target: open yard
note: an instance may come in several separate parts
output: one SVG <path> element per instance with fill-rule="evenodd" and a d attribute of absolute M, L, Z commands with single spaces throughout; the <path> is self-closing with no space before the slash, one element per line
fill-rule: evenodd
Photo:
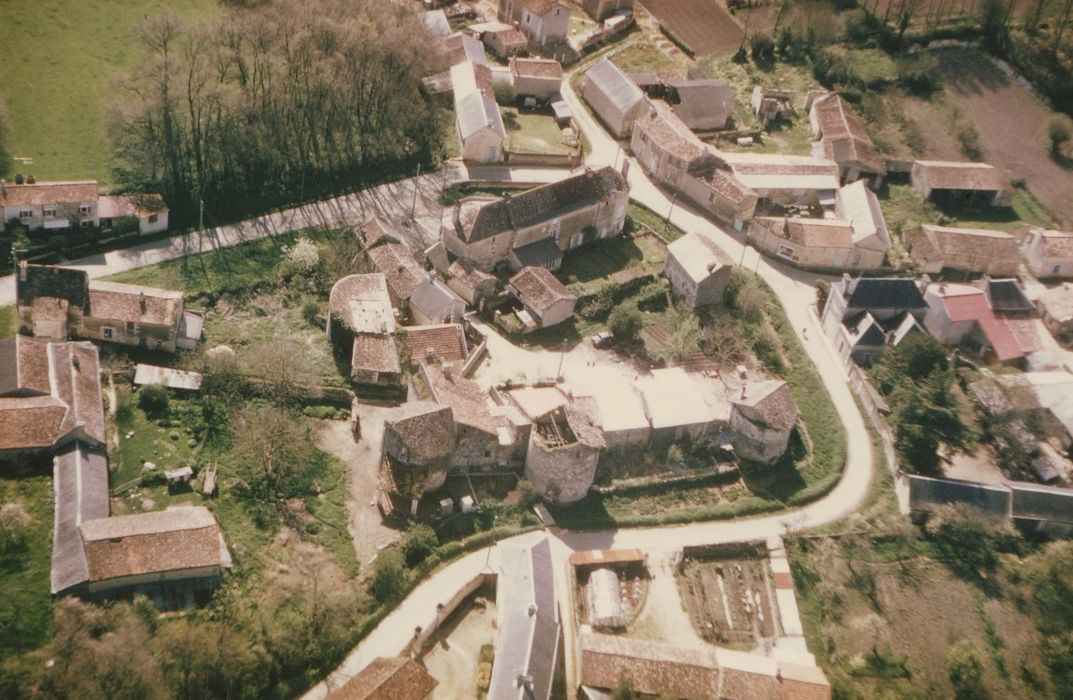
<path fill-rule="evenodd" d="M 34 174 L 41 179 L 100 179 L 104 184 L 110 180 L 111 152 L 105 134 L 105 115 L 110 103 L 119 94 L 110 81 L 139 61 L 141 46 L 136 34 L 140 21 L 164 9 L 192 19 L 211 17 L 220 11 L 217 0 L 42 0 L 33 2 L 6 2 L 0 5 L 0 89 L 10 111 L 12 156 L 29 159 L 12 164 L 17 171 Z M 13 177 L 14 171 L 0 176 Z"/>
<path fill-rule="evenodd" d="M 742 41 L 743 29 L 728 12 L 724 4 L 715 0 L 643 0 L 644 6 L 699 56 L 705 56 L 716 53 L 729 53 L 737 50 Z"/>
<path fill-rule="evenodd" d="M 622 237 L 600 242 L 565 256 L 557 276 L 566 284 L 578 284 L 593 292 L 608 282 L 619 284 L 647 274 L 661 273 L 666 256 L 666 245 L 655 236 L 642 234 L 628 238 Z"/>
<path fill-rule="evenodd" d="M 984 160 L 1006 171 L 1014 178 L 1022 178 L 1033 195 L 1057 218 L 1067 224 L 1073 224 L 1073 171 L 1055 162 L 1050 155 L 1046 143 L 1046 127 L 1053 113 L 1020 85 L 1009 78 L 982 53 L 965 50 L 945 50 L 938 53 L 940 70 L 945 82 L 947 96 L 972 123 L 979 134 Z"/>
<path fill-rule="evenodd" d="M 490 656 L 496 639 L 494 590 L 481 590 L 455 610 L 430 640 L 434 644 L 422 659 L 431 675 L 439 682 L 432 695 L 433 700 L 450 700 L 479 697 L 478 686 L 478 672 L 483 658 Z"/>
<path fill-rule="evenodd" d="M 509 107 L 502 107 L 501 112 L 508 139 L 506 149 L 512 153 L 523 154 L 568 155 L 574 152 L 575 148 L 565 143 L 563 131 L 559 127 L 550 113 L 536 112 Z"/>

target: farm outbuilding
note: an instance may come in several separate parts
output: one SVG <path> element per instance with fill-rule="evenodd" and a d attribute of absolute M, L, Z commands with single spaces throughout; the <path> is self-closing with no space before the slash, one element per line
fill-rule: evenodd
<path fill-rule="evenodd" d="M 1032 273 L 1039 279 L 1073 278 L 1073 232 L 1036 229 L 1031 230 L 1026 240 L 1023 253 L 1026 264 Z"/>
<path fill-rule="evenodd" d="M 1015 276 L 1018 272 L 1020 261 L 1020 252 L 1017 239 L 1010 235 L 999 231 L 950 227 L 924 224 L 905 233 L 905 238 L 909 246 L 909 254 L 918 272 L 934 274 L 946 269 L 1004 277 Z"/>
<path fill-rule="evenodd" d="M 917 160 L 913 163 L 911 171 L 911 183 L 921 197 L 972 206 L 986 205 L 1000 207 L 1011 207 L 1013 194 L 999 170 L 993 166 L 983 163 Z"/>
<path fill-rule="evenodd" d="M 606 57 L 592 66 L 583 76 L 580 94 L 616 138 L 627 137 L 632 131 L 634 122 L 645 109 L 645 97 L 643 92 L 626 74 Z"/>

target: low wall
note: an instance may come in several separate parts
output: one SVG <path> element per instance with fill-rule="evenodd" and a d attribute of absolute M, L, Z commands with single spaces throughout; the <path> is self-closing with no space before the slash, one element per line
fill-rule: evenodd
<path fill-rule="evenodd" d="M 494 585 L 497 578 L 495 574 L 483 573 L 476 576 L 459 589 L 449 600 L 436 605 L 436 613 L 432 622 L 416 632 L 414 637 L 402 655 L 408 656 L 413 653 L 421 654 L 425 651 L 430 639 L 444 622 L 464 602 L 475 592 L 486 584 Z"/>
<path fill-rule="evenodd" d="M 506 164 L 510 166 L 566 167 L 574 168 L 580 165 L 582 160 L 582 150 L 580 146 L 573 154 L 526 154 L 506 152 Z"/>

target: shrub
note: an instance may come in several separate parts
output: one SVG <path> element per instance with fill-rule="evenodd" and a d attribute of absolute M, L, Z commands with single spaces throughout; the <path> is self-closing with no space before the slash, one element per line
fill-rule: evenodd
<path fill-rule="evenodd" d="M 525 509 L 529 509 L 535 504 L 537 497 L 534 486 L 531 481 L 525 480 L 520 480 L 517 485 L 517 489 L 519 494 L 519 505 Z"/>
<path fill-rule="evenodd" d="M 138 393 L 138 405 L 149 417 L 157 417 L 166 415 L 168 411 L 170 399 L 167 391 L 165 387 L 157 385 L 148 385 L 142 387 Z"/>
<path fill-rule="evenodd" d="M 579 311 L 579 315 L 586 320 L 601 320 L 607 317 L 615 306 L 617 289 L 615 284 L 609 284 L 600 288 L 593 297 L 589 299 Z"/>
<path fill-rule="evenodd" d="M 964 639 L 955 643 L 948 648 L 946 654 L 946 668 L 957 700 L 973 700 L 986 697 L 987 693 L 982 680 L 982 664 L 979 653 L 972 643 Z"/>
<path fill-rule="evenodd" d="M 655 311 L 664 309 L 668 304 L 667 286 L 660 280 L 656 280 L 647 284 L 640 290 L 635 298 L 638 308 L 644 310 Z"/>
<path fill-rule="evenodd" d="M 814 284 L 814 288 L 816 292 L 816 307 L 818 312 L 822 314 L 823 310 L 825 307 L 830 291 L 830 284 L 826 281 L 821 279 L 816 281 Z"/>
<path fill-rule="evenodd" d="M 395 550 L 385 550 L 379 554 L 375 562 L 373 578 L 370 589 L 376 600 L 382 603 L 394 600 L 404 589 L 406 580 L 403 555 Z"/>
<path fill-rule="evenodd" d="M 770 66 L 774 64 L 775 56 L 775 43 L 770 34 L 755 32 L 751 34 L 749 39 L 752 58 L 758 65 L 765 66 Z"/>
<path fill-rule="evenodd" d="M 309 300 L 305 301 L 302 307 L 302 315 L 305 321 L 310 325 L 316 327 L 320 325 L 319 320 L 319 316 L 320 308 L 318 302 L 310 298 Z"/>
<path fill-rule="evenodd" d="M 1073 139 L 1073 120 L 1068 115 L 1062 114 L 1057 114 L 1053 116 L 1048 124 L 1048 138 L 1052 153 L 1059 153 L 1063 145 L 1071 139 Z"/>
<path fill-rule="evenodd" d="M 419 564 L 428 557 L 439 544 L 438 537 L 432 528 L 424 524 L 414 524 L 409 529 L 402 546 L 402 550 L 407 566 L 413 567 Z"/>
<path fill-rule="evenodd" d="M 302 236 L 291 247 L 288 252 L 288 257 L 289 261 L 295 270 L 302 272 L 308 272 L 317 266 L 320 260 L 320 255 L 317 247 L 309 238 Z"/>
<path fill-rule="evenodd" d="M 933 55 L 927 54 L 897 61 L 898 71 L 898 81 L 900 85 L 912 94 L 922 97 L 930 96 L 942 88 L 942 82 L 939 74 L 937 61 Z"/>
<path fill-rule="evenodd" d="M 614 308 L 611 312 L 608 321 L 608 327 L 616 339 L 632 339 L 640 332 L 643 326 L 643 317 L 635 304 L 623 304 Z"/>

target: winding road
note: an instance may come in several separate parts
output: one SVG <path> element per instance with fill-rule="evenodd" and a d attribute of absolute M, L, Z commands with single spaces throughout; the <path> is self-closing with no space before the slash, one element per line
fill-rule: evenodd
<path fill-rule="evenodd" d="M 658 213 L 670 213 L 669 221 L 684 231 L 701 233 L 713 239 L 733 260 L 741 260 L 744 267 L 755 269 L 777 294 L 794 329 L 828 389 L 847 437 L 846 465 L 841 480 L 825 497 L 801 508 L 761 517 L 664 527 L 575 532 L 550 527 L 560 601 L 567 590 L 567 560 L 571 551 L 628 546 L 644 550 L 652 561 L 666 561 L 684 546 L 756 540 L 829 524 L 854 513 L 868 496 L 873 472 L 873 455 L 869 434 L 848 383 L 847 374 L 813 311 L 815 298 L 812 282 L 818 277 L 773 263 L 740 240 L 745 236 L 728 232 L 681 201 L 674 201 L 648 179 L 637 162 L 627 155 L 626 144 L 619 144 L 596 122 L 565 79 L 561 91 L 592 147 L 585 164 L 592 166 L 615 165 L 620 168 L 623 157 L 631 161 L 628 177 L 631 199 Z M 398 654 L 411 641 L 416 627 L 426 628 L 435 618 L 437 604 L 445 601 L 480 572 L 495 569 L 495 546 L 491 546 L 454 561 L 423 582 L 353 650 L 337 670 L 303 696 L 308 700 L 320 700 L 379 656 Z M 576 688 L 575 647 L 571 624 L 564 624 L 564 653 L 569 688 Z M 562 619 L 570 619 L 567 610 Z"/>

